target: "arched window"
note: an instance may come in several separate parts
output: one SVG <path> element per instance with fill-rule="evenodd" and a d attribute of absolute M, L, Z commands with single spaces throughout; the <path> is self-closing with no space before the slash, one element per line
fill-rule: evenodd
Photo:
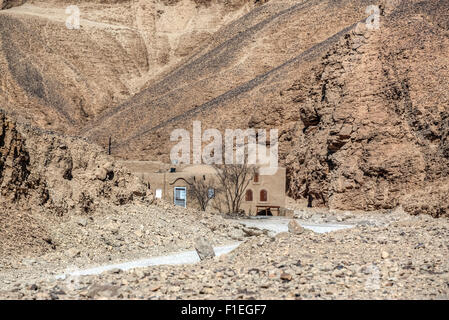
<path fill-rule="evenodd" d="M 266 190 L 261 190 L 260 193 L 260 201 L 262 202 L 266 202 L 268 198 L 268 194 Z"/>
<path fill-rule="evenodd" d="M 246 192 L 245 197 L 245 201 L 253 201 L 253 194 L 252 190 L 248 189 Z"/>

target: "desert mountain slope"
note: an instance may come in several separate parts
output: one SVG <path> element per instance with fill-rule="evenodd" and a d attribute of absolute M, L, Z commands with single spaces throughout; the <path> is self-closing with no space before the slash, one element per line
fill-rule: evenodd
<path fill-rule="evenodd" d="M 159 141 L 168 141 L 171 131 L 180 127 L 191 130 L 193 120 L 202 120 L 203 130 L 210 128 L 280 128 L 280 161 L 288 167 L 289 192 L 293 197 L 306 200 L 310 206 L 327 206 L 337 209 L 387 209 L 402 205 L 410 213 L 430 213 L 435 216 L 448 215 L 449 166 L 448 141 L 449 98 L 447 90 L 449 79 L 447 54 L 449 50 L 448 31 L 448 1 L 428 1 L 423 2 L 403 2 L 384 9 L 379 30 L 367 30 L 364 23 L 352 25 L 276 68 L 237 87 L 197 107 L 163 121 L 157 125 L 145 127 L 118 147 L 118 153 L 146 158 L 160 157 L 166 161 L 172 144 Z"/>
<path fill-rule="evenodd" d="M 214 31 L 252 8 L 253 4 L 244 1 L 198 4 L 190 0 L 173 2 L 143 0 L 139 1 L 77 1 L 80 17 L 80 29 L 70 29 L 66 27 L 67 20 L 74 26 L 74 21 L 68 18 L 76 11 L 65 12 L 73 3 L 69 1 L 28 1 L 24 4 L 0 11 L 0 102 L 3 108 L 19 114 L 38 126 L 63 132 L 76 132 L 103 111 L 124 101 L 139 91 L 159 75 L 167 72 L 194 53 L 194 49 L 211 38 Z"/>
<path fill-rule="evenodd" d="M 201 120 L 204 129 L 249 128 L 280 129 L 280 161 L 288 170 L 288 192 L 292 197 L 303 200 L 310 206 L 326 206 L 337 209 L 387 209 L 402 205 L 410 213 L 426 212 L 436 216 L 447 215 L 449 151 L 448 70 L 449 0 L 404 1 L 398 0 L 379 0 L 381 12 L 379 30 L 367 29 L 365 22 L 370 1 L 329 0 L 271 1 L 266 3 L 198 1 L 112 1 L 100 4 L 94 1 L 79 2 L 82 15 L 80 30 L 68 30 L 64 24 L 64 11 L 68 1 L 30 2 L 0 12 L 0 103 L 10 114 L 27 119 L 38 126 L 82 135 L 102 146 L 112 137 L 114 155 L 124 158 L 169 160 L 170 134 L 175 128 L 191 129 L 193 120 Z M 42 32 L 32 32 L 37 25 Z"/>
<path fill-rule="evenodd" d="M 12 110 L 26 117 L 39 126 L 64 131 L 87 121 L 109 105 L 132 94 L 132 79 L 141 76 L 148 68 L 145 48 L 138 34 L 126 27 L 108 27 L 86 22 L 81 30 L 70 30 L 65 27 L 66 14 L 64 8 L 50 9 L 41 8 L 30 4 L 0 12 L 0 39 L 1 43 L 0 60 L 2 91 L 1 97 L 4 107 L 15 106 Z"/>
<path fill-rule="evenodd" d="M 428 212 L 436 216 L 448 214 L 449 162 L 448 145 L 449 115 L 449 94 L 446 88 L 449 81 L 449 61 L 446 53 L 449 49 L 448 24 L 449 1 L 428 1 L 422 2 L 404 1 L 391 12 L 387 12 L 378 31 L 363 30 L 363 25 L 327 54 L 313 71 L 312 76 L 301 77 L 291 89 L 294 105 L 300 113 L 300 119 L 292 133 L 293 141 L 287 162 L 290 172 L 290 190 L 294 197 L 306 197 L 311 205 L 327 205 L 334 208 L 347 209 L 360 208 L 369 209 L 391 208 L 402 204 L 407 211 L 414 213 Z"/>
<path fill-rule="evenodd" d="M 69 216 L 90 214 L 114 206 L 118 206 L 130 203 L 137 199 L 147 199 L 147 187 L 119 165 L 110 157 L 106 156 L 102 149 L 81 139 L 49 133 L 17 122 L 0 109 L 0 227 L 1 256 L 13 250 L 31 251 L 35 248 L 48 249 L 51 243 L 45 235 L 46 226 Z"/>
<path fill-rule="evenodd" d="M 235 21 L 228 27 L 224 27 L 214 34 L 214 38 L 218 41 L 207 47 L 162 79 L 121 105 L 108 111 L 85 129 L 82 133 L 98 143 L 104 143 L 110 134 L 117 143 L 128 144 L 128 139 L 140 138 L 142 134 L 165 121 L 178 116 L 182 117 L 186 113 L 207 102 L 247 82 L 276 68 L 317 44 L 324 41 L 339 31 L 362 19 L 367 5 L 367 1 L 319 1 L 310 0 L 290 2 L 271 1 Z"/>
<path fill-rule="evenodd" d="M 84 139 L 51 133 L 13 120 L 8 114 L 0 109 L 0 244 L 0 266 L 0 285 L 5 286 L 3 271 L 8 268 L 16 269 L 30 267 L 30 272 L 34 277 L 40 273 L 36 271 L 35 259 L 28 260 L 22 258 L 40 256 L 46 266 L 44 271 L 57 269 L 62 273 L 68 264 L 86 264 L 110 263 L 113 257 L 119 261 L 163 254 L 190 249 L 194 246 L 195 237 L 207 237 L 215 245 L 242 240 L 246 234 L 242 225 L 202 211 L 182 208 L 154 199 L 146 184 L 123 167 L 99 147 L 88 143 Z"/>
<path fill-rule="evenodd" d="M 299 118 L 298 114 L 294 115 L 294 110 L 282 109 L 278 104 L 278 96 L 284 94 L 279 89 L 290 85 L 296 74 L 298 68 L 311 63 L 323 55 L 332 45 L 337 43 L 345 34 L 354 28 L 355 24 L 342 30 L 319 44 L 315 45 L 277 67 L 250 80 L 212 99 L 181 114 L 163 121 L 153 127 L 145 128 L 116 146 L 114 150 L 120 155 L 127 155 L 142 158 L 159 158 L 164 161 L 168 161 L 170 149 L 174 143 L 160 144 L 160 139 L 170 139 L 170 134 L 174 129 L 183 128 L 191 131 L 193 120 L 202 121 L 204 131 L 209 128 L 219 128 L 223 133 L 226 128 L 254 128 L 257 123 L 259 128 L 280 128 L 277 124 L 273 126 L 262 126 L 260 122 L 267 124 L 272 123 L 273 113 L 278 116 L 282 113 L 282 118 L 295 121 L 287 124 L 294 125 Z M 285 128 L 281 132 L 281 138 L 284 140 Z M 281 151 L 287 145 L 281 144 Z"/>

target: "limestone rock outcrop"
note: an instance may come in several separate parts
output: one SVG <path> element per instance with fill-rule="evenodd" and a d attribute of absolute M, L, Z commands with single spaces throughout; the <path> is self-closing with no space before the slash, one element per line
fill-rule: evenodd
<path fill-rule="evenodd" d="M 287 194 L 309 206 L 348 210 L 388 210 L 401 206 L 409 213 L 427 213 L 437 216 L 448 215 L 444 202 L 449 181 L 449 81 L 448 0 L 381 0 L 368 3 L 363 0 L 284 1 L 272 0 L 265 4 L 242 1 L 219 3 L 212 1 L 165 1 L 149 2 L 107 2 L 108 12 L 92 10 L 97 4 L 80 2 L 85 24 L 77 33 L 64 29 L 64 2 L 55 1 L 54 14 L 44 19 L 46 9 L 35 3 L 0 12 L 0 105 L 25 117 L 37 126 L 77 134 L 104 147 L 111 136 L 113 155 L 124 158 L 168 161 L 171 147 L 170 134 L 175 129 L 191 129 L 193 121 L 201 121 L 204 129 L 279 129 L 279 161 L 287 170 Z M 379 5 L 379 28 L 367 28 L 367 5 Z M 108 182 L 108 170 L 101 166 L 94 171 L 97 183 Z M 191 18 L 186 24 L 176 13 L 181 10 Z M 36 26 L 46 29 L 44 34 L 34 33 Z M 108 19 L 109 13 L 118 20 L 113 23 Z M 68 162 L 61 171 L 71 167 Z"/>
<path fill-rule="evenodd" d="M 287 157 L 290 175 L 290 192 L 294 197 L 307 199 L 310 206 L 326 206 L 337 209 L 361 209 L 365 210 L 388 209 L 401 205 L 410 213 L 429 213 L 435 216 L 449 215 L 445 200 L 449 183 L 448 131 L 449 105 L 449 93 L 443 88 L 449 80 L 448 59 L 441 53 L 448 49 L 449 44 L 443 28 L 428 22 L 445 14 L 440 1 L 428 1 L 426 5 L 426 14 L 432 13 L 428 19 L 419 19 L 422 8 L 404 4 L 392 16 L 383 17 L 380 31 L 368 30 L 364 24 L 360 24 L 323 57 L 321 64 L 315 67 L 311 79 L 302 78 L 292 90 L 297 95 L 294 99 L 299 109 L 301 121 L 297 124 L 293 146 L 294 152 Z"/>
<path fill-rule="evenodd" d="M 118 205 L 124 204 L 139 198 L 145 198 L 147 194 L 147 188 L 141 183 L 137 177 L 133 176 L 125 169 L 117 165 L 97 146 L 89 144 L 79 138 L 58 135 L 40 130 L 27 125 L 18 124 L 4 113 L 0 113 L 0 190 L 2 197 L 0 203 L 8 204 L 17 203 L 24 207 L 41 207 L 60 216 L 70 213 L 87 214 L 93 212 L 100 205 L 101 199 L 106 199 Z"/>
<path fill-rule="evenodd" d="M 25 3 L 28 0 L 0 0 L 0 10 L 8 9 L 14 7 L 19 6 Z"/>
<path fill-rule="evenodd" d="M 152 200 L 150 191 L 139 179 L 112 161 L 102 149 L 79 138 L 58 135 L 18 123 L 2 111 L 0 111 L 0 240 L 2 244 L 0 254 L 10 254 L 12 249 L 16 254 L 22 251 L 35 251 L 49 249 L 54 245 L 51 238 L 46 232 L 48 224 L 55 223 L 74 215 L 91 215 L 101 211 L 107 211 L 110 207 L 122 205 L 136 201 L 150 204 Z M 94 173 L 100 168 L 106 172 L 104 179 L 99 179 Z"/>

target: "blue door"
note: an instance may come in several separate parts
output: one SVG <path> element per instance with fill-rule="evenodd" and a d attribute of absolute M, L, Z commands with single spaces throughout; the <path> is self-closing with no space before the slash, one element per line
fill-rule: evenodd
<path fill-rule="evenodd" d="M 180 206 L 186 208 L 186 187 L 175 187 L 174 190 L 174 204 L 178 206 Z"/>

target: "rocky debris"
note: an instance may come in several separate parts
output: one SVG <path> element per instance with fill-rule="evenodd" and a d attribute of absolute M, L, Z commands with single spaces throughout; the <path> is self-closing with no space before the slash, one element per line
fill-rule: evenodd
<path fill-rule="evenodd" d="M 118 291 L 120 287 L 119 286 L 111 285 L 104 285 L 94 284 L 89 287 L 87 294 L 87 297 L 92 299 L 95 298 L 101 297 L 102 298 L 115 298 L 117 295 Z"/>
<path fill-rule="evenodd" d="M 210 259 L 215 257 L 215 253 L 213 248 L 212 246 L 206 239 L 202 238 L 196 238 L 195 243 L 195 248 L 200 260 Z"/>
<path fill-rule="evenodd" d="M 394 209 L 369 211 L 369 212 L 358 210 L 351 211 L 345 210 L 339 210 L 324 208 L 309 208 L 303 203 L 295 201 L 289 198 L 286 205 L 289 208 L 294 211 L 293 217 L 305 223 L 322 224 L 328 223 L 333 224 L 355 225 L 366 226 L 382 226 L 387 225 L 393 222 L 408 218 L 410 215 L 404 211 L 404 209 L 400 206 Z"/>
<path fill-rule="evenodd" d="M 25 3 L 26 3 L 27 0 L 0 0 L 0 10 L 10 9 L 11 8 L 22 5 Z"/>
<path fill-rule="evenodd" d="M 107 177 L 108 171 L 103 168 L 97 168 L 95 172 L 95 176 L 98 180 L 105 181 Z"/>
<path fill-rule="evenodd" d="M 435 217 L 443 216 L 448 215 L 449 211 L 449 183 L 446 181 L 439 184 L 431 185 L 405 196 L 404 199 L 403 208 L 406 212 L 414 215 L 423 214 L 429 214 Z"/>
<path fill-rule="evenodd" d="M 0 234 L 2 245 L 0 252 L 6 254 L 13 254 L 28 250 L 44 251 L 53 249 L 55 244 L 47 240 L 49 226 L 63 221 L 65 216 L 84 216 L 77 221 L 85 227 L 87 223 L 86 215 L 92 215 L 109 210 L 111 206 L 119 206 L 134 202 L 142 202 L 149 205 L 152 200 L 151 194 L 140 180 L 125 169 L 114 163 L 99 146 L 93 145 L 79 138 L 63 136 L 37 129 L 17 122 L 0 109 L 0 207 L 3 213 L 0 218 L 5 229 Z M 98 179 L 98 170 L 102 170 L 101 179 Z"/>
<path fill-rule="evenodd" d="M 268 230 L 264 229 L 265 230 L 261 230 L 257 228 L 253 227 L 245 227 L 241 230 L 245 233 L 246 236 L 259 236 L 264 234 L 266 235 L 268 234 Z"/>
<path fill-rule="evenodd" d="M 86 227 L 88 223 L 88 219 L 84 217 L 81 217 L 77 219 L 77 224 L 83 227 Z"/>
<path fill-rule="evenodd" d="M 280 279 L 287 281 L 291 281 L 292 279 L 292 275 L 288 273 L 284 272 L 282 272 L 280 276 Z"/>
<path fill-rule="evenodd" d="M 0 263 L 4 266 L 0 272 L 0 286 L 4 285 L 3 280 L 18 277 L 25 279 L 35 279 L 45 275 L 49 272 L 63 274 L 81 268 L 87 268 L 93 266 L 130 261 L 138 259 L 165 255 L 182 251 L 195 250 L 195 237 L 207 238 L 211 246 L 217 246 L 235 243 L 236 234 L 241 240 L 249 238 L 244 236 L 243 226 L 237 222 L 192 209 L 185 209 L 162 201 L 155 205 L 150 205 L 135 203 L 117 207 L 113 206 L 104 212 L 100 212 L 87 218 L 87 224 L 84 216 L 48 222 L 46 238 L 54 248 L 43 253 L 38 251 L 27 252 L 26 256 L 34 261 L 32 265 L 21 263 L 24 259 L 15 258 L 15 254 L 0 256 Z"/>
<path fill-rule="evenodd" d="M 449 223 L 447 219 L 409 216 L 385 226 L 364 226 L 323 234 L 309 232 L 298 235 L 287 233 L 273 237 L 262 235 L 248 239 L 232 252 L 214 259 L 204 260 L 194 265 L 160 266 L 137 269 L 119 273 L 106 272 L 100 275 L 78 277 L 75 285 L 69 280 L 43 280 L 26 283 L 20 278 L 11 279 L 11 283 L 0 291 L 0 299 L 51 299 L 51 292 L 65 292 L 58 295 L 59 299 L 286 299 L 449 299 Z"/>
<path fill-rule="evenodd" d="M 297 235 L 302 234 L 305 230 L 296 220 L 292 219 L 288 224 L 288 229 L 290 233 Z"/>
<path fill-rule="evenodd" d="M 207 236 L 213 244 L 227 244 L 244 238 L 243 225 L 206 213 L 199 213 L 195 210 L 181 208 L 162 201 L 152 205 L 152 194 L 140 180 L 116 163 L 98 147 L 78 138 L 61 136 L 56 134 L 42 131 L 14 121 L 6 113 L 0 112 L 0 182 L 1 234 L 0 260 L 6 270 L 18 265 L 23 258 L 36 255 L 42 257 L 34 268 L 43 270 L 51 266 L 63 272 L 67 261 L 79 266 L 95 263 L 106 263 L 112 260 L 131 259 L 141 254 L 154 255 L 193 249 L 195 236 Z M 26 272 L 31 275 L 33 271 L 30 267 Z"/>
<path fill-rule="evenodd" d="M 76 258 L 76 257 L 80 256 L 81 253 L 80 250 L 79 250 L 75 248 L 71 248 L 66 251 L 66 256 L 72 259 Z"/>
<path fill-rule="evenodd" d="M 303 10 L 299 3 L 285 10 L 285 19 L 276 19 L 281 12 L 267 11 L 272 21 L 286 21 L 295 41 L 285 41 L 309 49 L 299 55 L 295 47 L 284 48 L 281 58 L 272 59 L 272 49 L 265 52 L 271 59 L 259 59 L 268 65 L 257 71 L 262 77 L 254 78 L 252 57 L 243 74 L 240 51 L 247 49 L 255 33 L 239 32 L 239 47 L 221 50 L 229 59 L 237 61 L 238 71 L 220 55 L 199 53 L 189 66 L 183 67 L 133 99 L 115 118 L 102 117 L 103 123 L 89 121 L 106 107 L 138 90 L 134 85 L 135 78 L 124 83 L 116 79 L 108 67 L 98 68 L 99 74 L 80 70 L 77 59 L 48 68 L 39 68 L 45 51 L 21 44 L 44 42 L 21 26 L 27 22 L 5 11 L 1 13 L 0 34 L 2 41 L 1 64 L 9 67 L 2 79 L 1 103 L 11 110 L 23 113 L 44 127 L 82 126 L 88 122 L 87 134 L 103 144 L 111 134 L 146 145 L 142 155 L 136 145 L 118 152 L 146 157 L 152 152 L 162 154 L 161 132 L 155 131 L 158 139 L 134 138 L 138 131 L 151 132 L 150 128 L 174 117 L 172 112 L 148 112 L 152 119 L 141 118 L 142 107 L 155 108 L 154 104 L 141 104 L 147 92 L 161 109 L 170 104 L 179 119 L 185 119 L 182 107 L 220 107 L 222 112 L 203 112 L 221 123 L 253 128 L 280 127 L 280 161 L 288 167 L 289 194 L 304 201 L 308 207 L 329 207 L 328 212 L 302 210 L 297 217 L 316 222 L 355 223 L 357 228 L 324 235 L 283 233 L 273 237 L 222 219 L 160 202 L 154 207 L 145 202 L 148 190 L 100 149 L 79 138 L 63 136 L 22 125 L 0 112 L 0 224 L 1 298 L 50 299 L 153 298 L 259 298 L 332 299 L 337 298 L 448 299 L 448 222 L 427 217 L 404 217 L 401 209 L 414 215 L 429 214 L 434 217 L 448 216 L 449 123 L 447 82 L 447 22 L 448 2 L 411 0 L 384 11 L 381 32 L 370 31 L 362 24 L 330 36 L 359 20 L 364 11 L 360 1 L 342 15 L 330 10 Z M 191 266 L 164 266 L 127 272 L 113 272 L 67 280 L 54 280 L 54 274 L 78 267 L 156 255 L 194 248 L 194 236 L 207 237 L 214 244 L 244 239 L 248 236 L 257 236 L 247 240 L 235 252 Z M 145 45 L 138 45 L 139 59 L 131 57 L 110 64 L 124 80 L 123 74 L 139 74 L 149 67 Z M 334 16 L 310 34 L 298 38 L 296 20 L 314 12 Z M 203 76 L 208 72 L 223 67 L 244 77 L 224 88 L 222 79 Z M 257 116 L 237 121 L 239 109 L 225 104 L 230 98 Z M 87 76 L 82 88 L 73 82 L 73 66 L 78 73 Z M 61 37 L 53 37 L 52 21 L 45 19 L 47 42 Z M 158 60 L 165 67 L 173 50 L 167 49 Z M 371 216 L 355 217 L 358 209 L 378 211 Z M 92 95 L 92 83 L 108 90 Z M 90 216 L 88 223 L 80 223 L 71 216 Z M 2 0 L 1 7 L 15 5 L 21 1 Z M 52 55 L 58 55 L 64 46 L 52 46 Z M 67 70 L 68 77 L 54 77 L 62 69 Z M 273 28 L 255 32 L 267 36 Z M 200 79 L 212 85 L 205 91 Z M 98 124 L 103 126 L 102 131 L 90 130 Z M 104 45 L 118 53 L 116 45 Z M 293 83 L 287 73 L 299 78 Z M 180 96 L 201 98 L 188 101 Z M 257 23 L 257 27 L 278 23 Z M 68 93 L 66 84 L 76 89 Z M 116 43 L 117 37 L 104 37 Z M 131 122 L 137 131 L 129 131 Z"/>
<path fill-rule="evenodd" d="M 393 209 L 401 205 L 405 211 L 414 214 L 426 213 L 437 217 L 449 214 L 447 205 L 449 166 L 449 159 L 445 151 L 449 146 L 447 138 L 449 94 L 440 88 L 436 95 L 429 87 L 439 87 L 449 79 L 447 56 L 440 55 L 434 45 L 442 45 L 441 50 L 448 51 L 448 43 L 445 38 L 446 30 L 426 22 L 447 19 L 448 2 L 431 0 L 420 3 L 422 7 L 416 5 L 417 1 L 403 1 L 399 5 L 384 12 L 380 18 L 380 30 L 367 29 L 365 23 L 360 23 L 322 56 L 321 60 L 305 71 L 301 68 L 303 76 L 289 90 L 289 94 L 300 113 L 300 121 L 293 126 L 292 143 L 286 150 L 286 165 L 290 174 L 289 194 L 295 198 L 304 199 L 309 206 L 345 210 L 372 210 Z M 418 14 L 423 20 L 415 19 Z"/>

